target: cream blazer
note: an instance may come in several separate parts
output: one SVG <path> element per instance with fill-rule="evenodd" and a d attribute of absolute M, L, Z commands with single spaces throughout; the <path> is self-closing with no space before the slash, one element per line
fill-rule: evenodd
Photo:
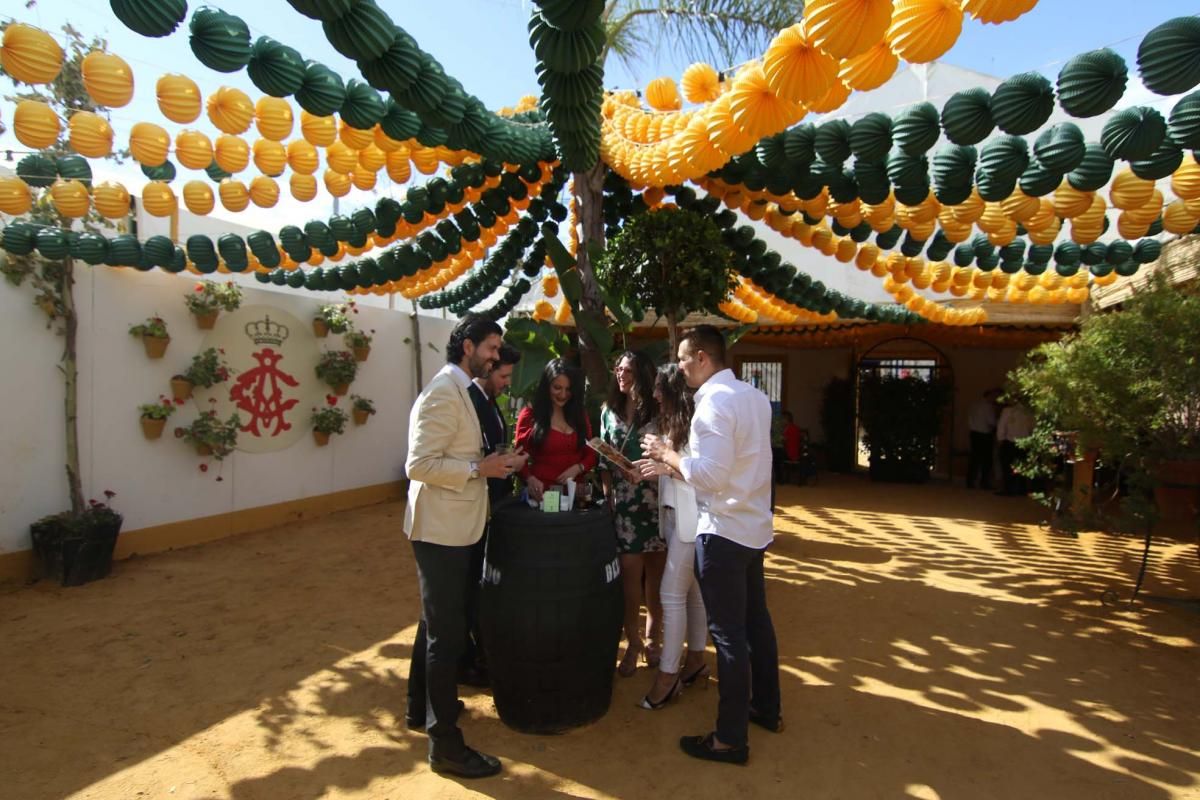
<path fill-rule="evenodd" d="M 467 389 L 460 385 L 451 365 L 446 365 L 430 382 L 419 396 L 410 414 L 408 448 L 405 470 L 410 482 L 404 520 L 404 532 L 412 540 L 452 546 L 468 546 L 480 540 L 488 513 L 486 479 L 470 479 L 470 461 L 480 461 L 483 451 L 482 431 Z"/>

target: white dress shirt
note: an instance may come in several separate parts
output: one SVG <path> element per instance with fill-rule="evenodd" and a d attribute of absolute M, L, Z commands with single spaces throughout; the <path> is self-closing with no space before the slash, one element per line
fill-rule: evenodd
<path fill-rule="evenodd" d="M 770 402 L 761 391 L 735 378 L 731 370 L 724 369 L 711 376 L 695 393 L 696 408 L 690 429 L 689 446 L 691 454 L 680 460 L 680 472 L 695 491 L 699 515 L 697 533 L 717 535 L 753 549 L 764 549 L 773 541 L 773 522 L 771 510 L 771 477 L 772 463 Z"/>
<path fill-rule="evenodd" d="M 1022 405 L 1018 404 L 1005 407 L 1000 416 L 997 428 L 997 440 L 1002 441 L 1010 441 L 1015 442 L 1032 434 L 1034 424 L 1033 415 Z"/>
<path fill-rule="evenodd" d="M 979 398 L 971 405 L 968 416 L 968 424 L 970 432 L 990 434 L 997 428 L 997 414 L 994 403 L 986 398 Z"/>

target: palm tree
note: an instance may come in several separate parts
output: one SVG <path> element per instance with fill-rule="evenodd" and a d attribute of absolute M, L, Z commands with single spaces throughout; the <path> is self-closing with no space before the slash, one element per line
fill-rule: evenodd
<path fill-rule="evenodd" d="M 617 58 L 635 75 L 644 55 L 665 49 L 682 59 L 712 61 L 722 68 L 761 54 L 778 31 L 799 21 L 805 6 L 801 0 L 608 0 L 602 13 L 606 34 L 606 43 L 599 59 L 606 64 L 610 56 Z M 574 174 L 574 190 L 579 202 L 581 237 L 578 265 L 583 288 L 582 304 L 585 311 L 604 314 L 604 306 L 591 264 L 587 242 L 604 243 L 604 226 L 601 211 L 604 165 L 598 164 L 587 172 Z M 603 386 L 607 378 L 607 364 L 590 336 L 580 329 L 581 358 L 589 381 L 595 387 Z"/>

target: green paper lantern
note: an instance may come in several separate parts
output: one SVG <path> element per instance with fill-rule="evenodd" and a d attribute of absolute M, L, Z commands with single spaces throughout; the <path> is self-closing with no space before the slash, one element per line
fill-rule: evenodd
<path fill-rule="evenodd" d="M 900 150 L 893 150 L 889 155 L 887 161 L 887 173 L 894 186 L 899 186 L 928 184 L 928 161 L 923 155 L 917 156 L 910 155 Z"/>
<path fill-rule="evenodd" d="M 1162 249 L 1162 245 L 1159 241 L 1152 239 L 1144 238 L 1134 246 L 1132 254 L 1132 259 L 1139 264 L 1145 264 L 1154 262 L 1160 257 Z"/>
<path fill-rule="evenodd" d="M 1143 39 L 1138 49 L 1137 60 L 1140 75 L 1145 86 L 1159 95 L 1171 95 L 1186 92 L 1200 84 L 1200 18 L 1188 16 L 1168 20 L 1150 31 Z"/>
<path fill-rule="evenodd" d="M 241 71 L 248 64 L 251 54 L 251 43 L 249 28 L 242 19 L 215 8 L 205 6 L 198 9 L 193 13 L 189 26 L 190 32 L 189 43 L 193 53 L 200 62 L 214 71 L 229 73 Z"/>
<path fill-rule="evenodd" d="M 407 90 L 419 75 L 422 65 L 419 48 L 414 40 L 408 34 L 398 27 L 393 27 L 394 37 L 388 47 L 378 58 L 358 61 L 359 70 L 370 85 L 379 90 L 389 92 L 402 92 Z"/>
<path fill-rule="evenodd" d="M 371 0 L 358 0 L 349 11 L 334 19 L 323 20 L 322 24 L 326 37 L 332 46 L 345 57 L 358 61 L 368 61 L 376 59 L 383 55 L 395 38 L 394 26 L 390 17 Z"/>
<path fill-rule="evenodd" d="M 111 239 L 109 245 L 108 253 L 105 263 L 111 266 L 137 267 L 141 260 L 141 245 L 136 236 L 129 234 L 121 234 Z"/>
<path fill-rule="evenodd" d="M 535 4 L 540 8 L 542 15 L 548 24 L 556 28 L 569 31 L 578 30 L 592 23 L 599 18 L 603 11 L 605 6 L 604 0 L 535 0 Z"/>
<path fill-rule="evenodd" d="M 1091 143 L 1086 146 L 1084 157 L 1076 168 L 1067 175 L 1067 182 L 1078 191 L 1097 191 L 1107 185 L 1111 179 L 1114 167 L 1114 162 L 1100 145 Z"/>
<path fill-rule="evenodd" d="M 298 12 L 308 17 L 319 21 L 334 20 L 348 13 L 358 0 L 288 0 L 289 4 Z"/>
<path fill-rule="evenodd" d="M 302 270 L 297 269 L 285 272 L 285 283 L 290 288 L 299 289 L 304 287 L 306 278 Z M 255 275 L 263 274 L 256 272 Z"/>
<path fill-rule="evenodd" d="M 786 171 L 790 166 L 784 146 L 785 134 L 781 134 L 765 137 L 759 141 L 753 152 L 758 160 L 770 171 Z"/>
<path fill-rule="evenodd" d="M 1037 276 L 1046 272 L 1048 268 L 1047 262 L 1041 262 L 1027 261 L 1023 267 L 1024 272 L 1030 275 Z"/>
<path fill-rule="evenodd" d="M 902 151 L 911 156 L 918 156 L 929 150 L 937 141 L 941 132 L 939 115 L 937 109 L 927 101 L 910 106 L 899 113 L 893 121 L 892 130 L 893 141 Z"/>
<path fill-rule="evenodd" d="M 87 232 L 83 232 L 70 245 L 71 256 L 82 260 L 89 265 L 97 265 L 103 263 L 107 255 L 108 249 L 108 241 L 103 235 Z"/>
<path fill-rule="evenodd" d="M 459 123 L 463 118 L 467 105 L 467 97 L 460 83 L 452 78 L 447 78 L 448 89 L 441 103 L 434 109 L 426 115 L 428 121 L 440 127 L 448 130 Z M 599 103 L 597 103 L 594 123 L 598 126 L 599 114 Z"/>
<path fill-rule="evenodd" d="M 1072 123 L 1067 122 L 1053 125 L 1038 136 L 1034 146 L 1034 154 L 1039 162 L 1048 170 L 1064 174 L 1076 168 L 1084 157 L 1086 146 L 1082 131 Z"/>
<path fill-rule="evenodd" d="M 1168 136 L 1180 147 L 1186 149 L 1200 149 L 1200 92 L 1194 92 L 1179 100 L 1173 108 L 1170 114 L 1168 124 Z"/>
<path fill-rule="evenodd" d="M 341 77 L 327 66 L 312 60 L 306 62 L 300 87 L 295 93 L 295 99 L 304 110 L 316 116 L 330 116 L 339 110 L 346 101 L 346 89 Z"/>
<path fill-rule="evenodd" d="M 217 265 L 217 258 L 215 249 L 212 240 L 207 236 L 198 234 L 189 237 L 186 241 L 186 250 L 188 258 L 201 270 L 210 266 L 215 269 Z"/>
<path fill-rule="evenodd" d="M 218 183 L 222 180 L 232 177 L 230 173 L 223 171 L 214 158 L 209 166 L 204 169 L 211 181 Z"/>
<path fill-rule="evenodd" d="M 955 206 L 964 202 L 971 196 L 972 188 L 971 183 L 964 186 L 936 186 L 934 190 L 936 199 L 943 205 L 950 206 Z"/>
<path fill-rule="evenodd" d="M 1095 242 L 1082 249 L 1082 255 L 1081 260 L 1084 265 L 1092 266 L 1104 263 L 1107 253 L 1107 245 L 1101 242 Z"/>
<path fill-rule="evenodd" d="M 168 237 L 161 235 L 156 235 L 148 238 L 142 248 L 142 258 L 154 266 L 163 267 L 170 265 L 174 258 L 175 245 Z"/>
<path fill-rule="evenodd" d="M 811 124 L 805 124 L 788 129 L 784 137 L 784 149 L 793 169 L 806 168 L 815 160 L 815 127 Z"/>
<path fill-rule="evenodd" d="M 1070 241 L 1065 241 L 1055 246 L 1054 256 L 1056 263 L 1061 265 L 1076 266 L 1080 263 L 1082 256 L 1082 248 L 1077 243 Z"/>
<path fill-rule="evenodd" d="M 1131 260 L 1128 260 L 1123 262 L 1119 263 L 1114 266 L 1114 270 L 1117 275 L 1124 277 L 1130 277 L 1136 274 L 1140 266 L 1139 264 Z"/>
<path fill-rule="evenodd" d="M 1001 202 L 1012 194 L 1017 184 L 1017 177 L 999 176 L 985 172 L 980 169 L 976 173 L 976 187 L 981 198 L 987 202 Z"/>
<path fill-rule="evenodd" d="M 603 79 L 603 68 L 597 62 L 575 73 L 564 73 L 551 70 L 540 64 L 537 70 L 537 81 L 542 87 L 545 95 L 564 105 L 581 105 L 593 102 L 602 93 Z"/>
<path fill-rule="evenodd" d="M 1006 184 L 1016 182 L 1029 165 L 1028 145 L 1022 137 L 1008 135 L 1003 135 L 987 141 L 980 150 L 978 166 L 981 173 L 987 176 L 991 181 Z"/>
<path fill-rule="evenodd" d="M 392 95 L 396 102 L 420 115 L 425 114 L 435 109 L 442 100 L 448 88 L 447 82 L 441 66 L 427 56 L 423 61 L 420 73 L 407 90 Z"/>
<path fill-rule="evenodd" d="M 1006 133 L 1020 135 L 1031 133 L 1039 128 L 1048 120 L 1054 109 L 1055 101 L 1054 89 L 1046 78 L 1038 73 L 1029 72 L 1015 75 L 998 86 L 992 96 L 991 113 L 997 126 Z"/>
<path fill-rule="evenodd" d="M 1108 244 L 1105 256 L 1105 260 L 1109 263 L 1115 265 L 1122 263 L 1128 260 L 1132 257 L 1134 250 L 1133 246 L 1129 242 L 1122 240 L 1116 240 Z"/>
<path fill-rule="evenodd" d="M 238 234 L 228 233 L 218 238 L 217 249 L 227 268 L 233 272 L 242 272 L 248 267 L 248 261 L 245 241 Z"/>
<path fill-rule="evenodd" d="M 47 226 L 37 231 L 35 238 L 36 247 L 39 253 L 43 258 L 54 261 L 66 258 L 69 253 L 69 246 L 65 231 L 55 226 Z"/>
<path fill-rule="evenodd" d="M 345 89 L 345 99 L 339 110 L 340 117 L 352 128 L 369 131 L 382 119 L 386 111 L 386 105 L 378 92 L 367 84 L 356 79 L 352 79 L 347 82 Z"/>
<path fill-rule="evenodd" d="M 86 159 L 77 155 L 60 156 L 56 161 L 56 169 L 59 176 L 65 180 L 77 179 L 86 186 L 90 187 L 93 179 L 92 171 L 90 165 Z"/>
<path fill-rule="evenodd" d="M 1130 162 L 1131 171 L 1139 177 L 1148 180 L 1159 180 L 1170 176 L 1179 168 L 1183 160 L 1183 152 L 1178 145 L 1169 138 L 1165 138 L 1152 155 L 1145 159 L 1140 159 Z"/>
<path fill-rule="evenodd" d="M 111 9 L 124 25 L 135 32 L 147 37 L 164 37 L 172 33 L 185 18 L 187 11 L 187 3 L 183 0 L 110 0 Z"/>
<path fill-rule="evenodd" d="M 827 164 L 841 164 L 851 155 L 850 134 L 850 125 L 845 120 L 835 119 L 823 123 L 817 127 L 814 139 L 814 149 L 818 157 Z"/>
<path fill-rule="evenodd" d="M 258 89 L 269 95 L 277 97 L 287 97 L 294 94 L 302 87 L 306 71 L 305 63 L 297 50 L 265 36 L 260 36 L 254 43 L 251 49 L 251 56 L 246 68 L 247 75 Z"/>
<path fill-rule="evenodd" d="M 152 167 L 141 164 L 141 170 L 146 177 L 153 181 L 171 182 L 176 178 L 177 172 L 173 163 L 169 159 L 162 164 Z"/>
<path fill-rule="evenodd" d="M 850 129 L 849 140 L 850 149 L 857 159 L 868 161 L 884 161 L 893 144 L 891 117 L 878 112 L 872 112 L 854 122 Z"/>
<path fill-rule="evenodd" d="M 606 41 L 603 25 L 598 17 L 588 25 L 577 30 L 563 30 L 552 27 L 539 12 L 531 16 L 529 24 L 529 42 L 538 61 L 557 72 L 577 72 L 596 62 Z"/>
<path fill-rule="evenodd" d="M 1109 118 L 1101 133 L 1100 142 L 1106 152 L 1111 158 L 1129 161 L 1147 158 L 1152 155 L 1162 142 L 1166 134 L 1166 122 L 1157 110 L 1144 106 L 1136 106 L 1116 113 Z"/>
<path fill-rule="evenodd" d="M 18 161 L 15 173 L 32 188 L 44 188 L 53 184 L 58 174 L 58 168 L 55 161 L 38 153 L 34 153 L 25 156 Z"/>
<path fill-rule="evenodd" d="M 7 253 L 18 256 L 23 256 L 32 253 L 36 245 L 38 230 L 32 225 L 16 220 L 0 231 L 0 244 Z"/>
<path fill-rule="evenodd" d="M 995 126 L 991 111 L 992 97 L 986 90 L 980 87 L 976 87 L 957 92 L 949 98 L 943 107 L 940 118 L 942 128 L 950 142 L 960 145 L 973 145 L 983 141 L 991 133 Z"/>
<path fill-rule="evenodd" d="M 1128 79 L 1128 70 L 1123 58 L 1110 49 L 1101 49 L 1081 54 L 1073 58 L 1060 70 L 1057 83 L 1059 105 L 1070 115 L 1082 118 L 1097 116 L 1113 108 L 1125 92 Z"/>
<path fill-rule="evenodd" d="M 420 118 L 414 113 L 401 107 L 394 100 L 389 99 L 386 105 L 385 114 L 379 123 L 384 133 L 389 137 L 398 141 L 403 141 L 415 136 L 421 127 Z"/>
<path fill-rule="evenodd" d="M 1050 244 L 1035 244 L 1030 246 L 1028 253 L 1028 259 L 1031 264 L 1047 265 L 1054 254 L 1055 250 L 1054 246 Z"/>
<path fill-rule="evenodd" d="M 1100 278 L 1105 277 L 1113 272 L 1114 270 L 1112 265 L 1105 262 L 1100 262 L 1089 265 L 1089 271 L 1093 277 Z"/>
<path fill-rule="evenodd" d="M 274 239 L 270 233 L 264 230 L 257 230 L 248 235 L 246 241 L 251 252 L 265 267 L 272 268 L 278 267 L 281 262 L 281 257 Z"/>

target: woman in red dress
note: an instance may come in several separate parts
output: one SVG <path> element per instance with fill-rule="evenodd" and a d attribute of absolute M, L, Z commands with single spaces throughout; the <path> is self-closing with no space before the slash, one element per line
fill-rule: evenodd
<path fill-rule="evenodd" d="M 592 435 L 584 404 L 584 383 L 581 373 L 561 359 L 555 359 L 548 364 L 542 375 L 531 406 L 524 407 L 518 415 L 515 432 L 515 447 L 531 456 L 519 475 L 525 481 L 530 499 L 540 501 L 546 487 L 578 478 L 596 465 L 597 455 L 585 444 Z"/>

